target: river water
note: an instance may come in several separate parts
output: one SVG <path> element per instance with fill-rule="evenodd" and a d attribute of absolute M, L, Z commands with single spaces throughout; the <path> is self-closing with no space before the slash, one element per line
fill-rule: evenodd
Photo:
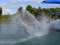
<path fill-rule="evenodd" d="M 30 36 L 29 35 L 26 31 L 23 30 L 26 30 L 22 28 L 22 25 L 20 29 L 20 27 L 17 27 L 10 23 L 3 23 L 1 24 L 0 25 L 0 45 L 60 45 L 60 32 L 54 31 L 55 30 L 50 30 L 48 35 L 42 36 L 38 37 L 40 36 L 34 36 L 36 37 Z"/>
<path fill-rule="evenodd" d="M 57 23 L 60 22 L 60 21 L 53 21 L 51 25 L 50 22 L 49 22 L 50 20 L 49 20 L 50 19 L 45 16 L 45 14 L 42 14 L 42 16 L 39 18 L 40 20 L 38 20 L 35 18 L 35 16 L 27 11 L 25 10 L 20 11 L 21 12 L 16 14 L 14 17 L 11 18 L 11 23 L 10 22 L 2 23 L 0 24 L 0 45 L 60 45 L 60 32 L 59 31 L 55 31 L 55 29 L 52 30 L 52 29 L 49 28 L 53 25 L 55 25 L 55 27 L 53 26 L 54 28 L 56 28 L 56 25 L 60 25 L 60 23 L 59 24 L 57 24 L 55 22 L 57 22 Z M 57 26 L 57 27 L 60 27 L 60 26 Z M 56 24 L 56 25 L 55 24 Z"/>

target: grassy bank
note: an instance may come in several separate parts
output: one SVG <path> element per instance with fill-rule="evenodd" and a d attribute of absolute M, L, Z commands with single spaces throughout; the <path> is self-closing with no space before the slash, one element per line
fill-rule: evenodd
<path fill-rule="evenodd" d="M 8 14 L 6 15 L 1 15 L 0 18 L 0 22 L 7 22 L 8 21 L 10 17 L 11 17 L 13 16 Z"/>

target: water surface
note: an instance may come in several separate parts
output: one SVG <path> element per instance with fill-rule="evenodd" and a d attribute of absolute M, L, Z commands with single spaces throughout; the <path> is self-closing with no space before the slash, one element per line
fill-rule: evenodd
<path fill-rule="evenodd" d="M 22 25 L 20 29 L 20 27 L 16 27 L 16 26 L 10 23 L 2 23 L 0 26 L 1 27 L 0 30 L 1 28 L 0 33 L 0 45 L 60 45 L 60 32 L 57 32 L 53 30 L 50 30 L 48 35 L 44 36 L 39 36 L 41 37 L 37 36 L 33 37 L 31 36 L 30 38 L 29 34 L 25 31 L 25 27 L 24 30 Z"/>

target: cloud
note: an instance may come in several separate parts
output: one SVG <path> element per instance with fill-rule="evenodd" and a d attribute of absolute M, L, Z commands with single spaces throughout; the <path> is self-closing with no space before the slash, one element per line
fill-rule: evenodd
<path fill-rule="evenodd" d="M 15 3 L 23 0 L 8 0 L 11 2 Z"/>
<path fill-rule="evenodd" d="M 35 2 L 39 2 L 39 3 L 43 1 L 44 0 L 31 0 L 29 1 Z"/>
<path fill-rule="evenodd" d="M 36 2 L 42 2 L 44 0 L 24 0 L 25 1 Z M 11 2 L 16 3 L 22 1 L 22 0 L 8 0 Z"/>
<path fill-rule="evenodd" d="M 37 7 L 37 5 L 49 7 L 48 6 L 53 6 L 53 7 L 60 7 L 58 4 L 41 4 L 40 1 L 42 1 L 42 0 L 24 0 L 23 2 L 22 0 L 8 0 L 13 2 L 18 2 L 18 3 L 9 3 L 10 4 L 0 3 L 0 5 L 3 9 L 17 9 L 21 6 L 25 7 L 26 5 L 31 4 Z M 34 5 L 34 2 L 39 2 L 38 4 L 37 3 L 35 3 L 35 5 Z M 27 3 L 26 1 L 31 1 Z M 20 3 L 19 1 L 21 1 Z M 49 5 L 47 6 L 47 5 Z M 24 1 L 25 1 L 25 2 Z"/>
<path fill-rule="evenodd" d="M 21 0 L 7 0 L 11 3 L 8 3 L 8 4 L 4 2 L 5 3 L 0 3 L 0 5 L 3 9 L 3 14 L 12 13 L 16 11 L 17 11 L 17 9 L 21 6 L 25 8 L 28 4 L 31 4 L 32 6 L 39 7 L 37 6 L 44 7 L 50 7 L 51 8 L 52 7 L 60 7 L 60 6 L 59 6 L 60 4 L 58 6 L 58 4 L 41 4 L 40 2 L 44 0 L 23 0 L 25 1 Z M 13 10 L 14 10 L 14 11 L 13 12 Z"/>
<path fill-rule="evenodd" d="M 8 9 L 3 9 L 3 13 L 1 14 L 13 14 L 12 10 Z"/>
<path fill-rule="evenodd" d="M 13 4 L 7 4 L 3 3 L 5 4 L 0 3 L 0 6 L 3 8 L 11 9 L 12 8 L 17 8 L 17 5 Z"/>

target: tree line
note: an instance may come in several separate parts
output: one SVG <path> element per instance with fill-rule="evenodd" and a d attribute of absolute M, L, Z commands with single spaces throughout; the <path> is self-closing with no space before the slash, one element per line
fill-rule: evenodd
<path fill-rule="evenodd" d="M 30 6 L 32 5 L 27 5 L 26 8 L 26 10 L 30 12 L 31 13 L 36 17 L 39 15 L 41 15 L 42 12 L 46 13 L 46 16 L 49 16 L 56 12 L 60 12 L 60 8 L 44 8 L 38 7 L 38 8 Z M 24 7 L 20 7 L 16 10 L 18 10 L 18 12 L 22 10 L 23 8 Z M 2 14 L 2 7 L 0 7 L 0 18 Z M 56 18 L 54 19 L 60 18 L 60 14 L 53 17 Z"/>
<path fill-rule="evenodd" d="M 32 5 L 27 5 L 26 8 L 26 10 L 30 12 L 31 13 L 36 17 L 39 15 L 42 15 L 40 14 L 44 12 L 45 14 L 46 12 L 46 16 L 50 16 L 54 13 L 56 12 L 60 12 L 60 8 L 43 8 L 39 7 L 37 8 L 30 6 Z M 59 15 L 55 15 L 53 18 L 57 19 L 60 18 L 60 13 Z M 23 8 L 24 7 L 19 7 L 18 11 L 21 11 Z"/>
<path fill-rule="evenodd" d="M 2 14 L 2 7 L 0 7 L 0 17 Z"/>

